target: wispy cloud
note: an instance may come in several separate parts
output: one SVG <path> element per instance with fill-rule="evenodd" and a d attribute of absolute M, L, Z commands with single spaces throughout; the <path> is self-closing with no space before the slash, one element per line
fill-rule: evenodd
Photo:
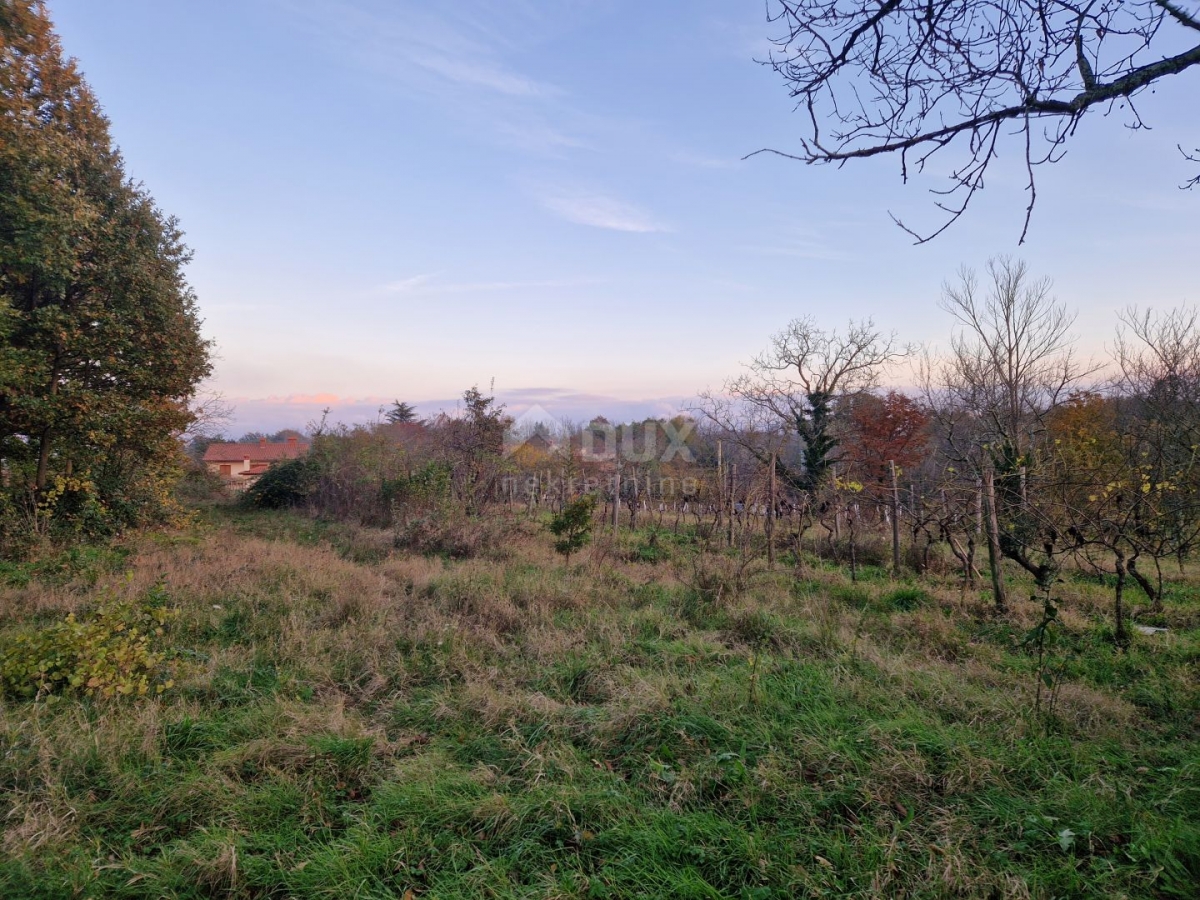
<path fill-rule="evenodd" d="M 364 0 L 273 0 L 289 12 L 294 22 L 313 36 L 338 63 L 373 73 L 382 82 L 399 84 L 405 96 L 426 98 L 443 114 L 459 120 L 471 133 L 490 142 L 545 157 L 558 157 L 585 144 L 563 122 L 578 118 L 564 102 L 565 90 L 524 70 L 524 62 L 543 38 L 542 12 L 534 7 L 514 6 L 498 11 L 488 1 L 440 7 L 415 0 L 395 0 L 388 4 L 372 4 Z"/>
<path fill-rule="evenodd" d="M 647 417 L 671 417 L 680 413 L 687 401 L 683 397 L 634 398 L 570 389 L 546 387 L 531 387 L 497 391 L 498 398 L 507 404 L 509 411 L 519 414 L 534 406 L 555 421 L 568 420 L 585 421 L 601 413 L 611 420 L 622 421 L 638 420 Z"/>
<path fill-rule="evenodd" d="M 671 230 L 646 211 L 634 205 L 600 193 L 581 191 L 546 191 L 539 198 L 542 207 L 568 221 L 578 224 L 616 231 L 639 233 L 665 232 Z"/>
<path fill-rule="evenodd" d="M 284 405 L 298 405 L 302 406 L 315 405 L 327 405 L 360 402 L 353 399 L 330 393 L 318 393 L 314 394 L 296 394 L 284 396 L 272 396 L 265 398 L 262 402 Z"/>
<path fill-rule="evenodd" d="M 438 282 L 435 274 L 423 274 L 386 283 L 376 289 L 373 293 L 427 295 L 444 294 L 457 294 L 576 287 L 597 283 L 589 280 L 569 279 L 457 282 Z"/>
<path fill-rule="evenodd" d="M 394 281 L 381 286 L 380 291 L 386 293 L 402 293 L 415 292 L 435 278 L 437 276 L 432 273 L 425 273 Z"/>
<path fill-rule="evenodd" d="M 852 261 L 856 259 L 855 255 L 834 249 L 820 242 L 813 241 L 809 242 L 805 241 L 785 244 L 749 246 L 744 249 L 752 253 L 768 256 L 780 256 L 793 258 L 834 262 L 841 262 Z"/>
<path fill-rule="evenodd" d="M 534 114 L 521 121 L 511 119 L 495 123 L 495 132 L 497 139 L 506 146 L 547 156 L 562 157 L 566 151 L 595 149 L 593 144 L 575 135 L 568 133 L 541 120 Z"/>
<path fill-rule="evenodd" d="M 779 256 L 803 259 L 836 262 L 852 261 L 859 258 L 853 254 L 836 249 L 823 237 L 815 232 L 804 230 L 790 229 L 767 243 L 742 247 L 745 252 L 767 256 Z"/>
<path fill-rule="evenodd" d="M 454 58 L 432 48 L 412 52 L 409 57 L 413 63 L 432 73 L 458 85 L 474 88 L 482 88 L 512 96 L 525 97 L 548 96 L 561 92 L 557 89 L 511 71 L 498 64 L 480 61 L 470 62 L 464 60 L 461 53 Z"/>
<path fill-rule="evenodd" d="M 540 97 L 560 94 L 558 87 L 528 77 L 507 64 L 495 50 L 506 43 L 495 30 L 470 17 L 441 15 L 417 4 L 400 3 L 386 12 L 355 0 L 324 0 L 318 5 L 297 0 L 276 0 L 296 21 L 322 37 L 343 60 L 404 81 L 408 86 L 436 90 L 439 86 L 473 90 L 481 89 L 514 97 Z"/>

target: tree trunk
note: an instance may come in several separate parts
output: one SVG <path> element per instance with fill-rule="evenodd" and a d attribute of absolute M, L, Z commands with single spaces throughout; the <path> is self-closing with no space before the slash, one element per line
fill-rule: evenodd
<path fill-rule="evenodd" d="M 734 545 L 734 510 L 735 504 L 736 464 L 731 464 L 729 468 L 730 470 L 728 495 L 727 502 L 728 506 L 727 511 L 727 527 L 726 546 L 731 547 Z"/>
<path fill-rule="evenodd" d="M 1136 566 L 1136 556 L 1129 559 L 1126 565 L 1128 572 L 1141 588 L 1151 602 L 1153 611 L 1157 613 L 1162 611 L 1161 570 L 1159 574 L 1159 578 L 1157 586 L 1148 579 Z"/>
<path fill-rule="evenodd" d="M 39 496 L 45 489 L 48 478 L 48 467 L 51 444 L 52 429 L 48 427 L 41 434 L 38 461 L 35 479 L 35 488 Z"/>
<path fill-rule="evenodd" d="M 896 468 L 894 461 L 889 461 L 892 486 L 891 511 L 893 570 L 893 576 L 898 578 L 900 574 L 901 561 L 900 556 L 899 494 Z"/>
<path fill-rule="evenodd" d="M 976 543 L 974 534 L 969 534 L 967 540 L 966 569 L 968 584 L 972 589 L 976 587 L 977 581 L 977 571 L 974 563 L 976 552 Z"/>
<path fill-rule="evenodd" d="M 49 459 L 53 435 L 53 429 L 50 424 L 41 433 L 38 460 L 38 464 L 35 477 L 35 489 L 39 495 L 44 491 L 48 478 Z M 56 353 L 55 361 L 51 373 L 48 389 L 48 396 L 52 398 L 57 395 L 60 376 L 60 365 L 61 357 Z M 49 406 L 53 411 L 53 402 Z"/>
<path fill-rule="evenodd" d="M 776 496 L 776 453 L 772 452 L 770 460 L 769 483 L 769 492 L 765 524 L 768 561 L 768 568 L 774 571 L 775 563 L 775 547 L 774 540 Z"/>
<path fill-rule="evenodd" d="M 989 466 L 984 476 L 984 493 L 983 500 L 986 514 L 985 518 L 989 561 L 994 598 L 994 604 L 997 611 L 1004 612 L 1007 607 L 1002 570 L 1001 571 L 1002 556 L 999 537 L 999 529 L 995 503 L 994 479 L 992 470 Z"/>
<path fill-rule="evenodd" d="M 962 565 L 964 587 L 976 588 L 978 573 L 974 564 L 976 552 L 976 542 L 973 534 L 968 533 L 965 547 L 959 544 L 958 540 L 947 529 L 945 533 L 946 542 L 950 547 L 952 552 Z"/>
<path fill-rule="evenodd" d="M 723 518 L 725 505 L 725 472 L 723 460 L 723 441 L 717 440 L 717 468 L 716 477 L 717 487 L 716 510 L 713 523 L 714 533 L 718 533 L 722 531 Z"/>
<path fill-rule="evenodd" d="M 1123 601 L 1123 595 L 1127 572 L 1126 560 L 1123 553 L 1119 550 L 1114 550 L 1116 579 L 1114 600 L 1115 624 L 1115 641 L 1120 646 L 1128 645 L 1128 636 L 1125 624 Z"/>
<path fill-rule="evenodd" d="M 977 479 L 974 501 L 974 508 L 975 522 L 974 533 L 978 535 L 982 533 L 983 529 L 983 515 L 982 492 L 981 482 Z"/>
<path fill-rule="evenodd" d="M 851 513 L 848 517 L 849 554 L 850 568 L 850 573 L 852 582 L 857 582 L 856 539 L 856 517 Z"/>
<path fill-rule="evenodd" d="M 621 473 L 619 459 L 615 468 L 613 498 L 612 525 L 613 534 L 615 535 L 619 532 L 620 518 L 620 497 Z"/>

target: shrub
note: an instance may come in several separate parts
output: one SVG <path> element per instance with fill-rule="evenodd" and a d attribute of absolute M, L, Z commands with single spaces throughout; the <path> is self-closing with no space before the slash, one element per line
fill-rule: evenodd
<path fill-rule="evenodd" d="M 63 620 L 16 637 L 0 656 L 0 685 L 6 695 L 21 698 L 34 698 L 56 693 L 73 693 L 104 698 L 158 694 L 171 687 L 169 651 L 159 646 L 169 623 L 178 613 L 167 606 L 165 592 L 156 587 L 137 600 L 107 600 L 82 619 L 71 613 Z"/>
<path fill-rule="evenodd" d="M 906 546 L 904 550 L 904 563 L 912 571 L 918 574 L 944 574 L 951 569 L 941 545 L 929 542 L 921 544 L 913 543 Z"/>
<path fill-rule="evenodd" d="M 454 559 L 464 559 L 484 555 L 499 557 L 506 556 L 513 537 L 511 524 L 502 519 L 470 517 L 449 504 L 443 504 L 439 509 L 432 511 L 430 515 L 412 520 L 397 528 L 393 542 L 394 547 L 425 555 L 439 555 Z"/>
<path fill-rule="evenodd" d="M 12 561 L 26 558 L 40 541 L 41 537 L 35 529 L 29 513 L 7 493 L 0 492 L 0 557 Z"/>
<path fill-rule="evenodd" d="M 273 464 L 244 492 L 243 501 L 246 505 L 259 508 L 278 509 L 294 507 L 306 501 L 317 485 L 318 471 L 314 462 L 306 457 Z"/>
<path fill-rule="evenodd" d="M 428 506 L 448 499 L 451 494 L 452 469 L 446 462 L 436 461 L 427 464 L 417 471 L 384 480 L 382 490 L 383 497 L 387 502 L 395 504 L 408 504 Z"/>
<path fill-rule="evenodd" d="M 859 534 L 854 541 L 854 556 L 859 565 L 879 565 L 890 561 L 890 547 L 872 534 Z M 844 531 L 841 537 L 835 538 L 831 535 L 814 542 L 812 552 L 818 559 L 843 565 L 849 561 L 851 553 L 851 542 L 849 537 Z"/>
<path fill-rule="evenodd" d="M 211 503 L 228 497 L 222 478 L 202 464 L 188 465 L 174 488 L 176 498 L 184 503 L 194 504 Z"/>
<path fill-rule="evenodd" d="M 762 569 L 760 562 L 755 556 L 744 552 L 738 555 L 729 555 L 704 549 L 690 557 L 690 570 L 681 565 L 676 568 L 677 576 L 700 603 L 718 605 L 738 600 L 749 588 L 752 581 Z"/>
<path fill-rule="evenodd" d="M 554 516 L 548 526 L 549 531 L 558 538 L 554 545 L 557 552 L 564 555 L 568 565 L 572 554 L 585 546 L 591 535 L 593 524 L 593 517 L 597 502 L 596 494 L 586 494 L 566 504 L 560 513 Z"/>
<path fill-rule="evenodd" d="M 312 489 L 305 498 L 308 506 L 323 519 L 355 522 L 370 527 L 389 528 L 393 521 L 394 495 L 398 488 L 396 482 L 405 480 L 402 474 L 413 464 L 402 448 L 384 434 L 362 426 L 352 428 L 342 426 L 314 436 L 309 459 L 318 471 Z"/>

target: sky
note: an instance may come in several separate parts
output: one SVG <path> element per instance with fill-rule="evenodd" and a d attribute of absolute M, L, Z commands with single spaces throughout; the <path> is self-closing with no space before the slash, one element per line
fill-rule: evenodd
<path fill-rule="evenodd" d="M 804 130 L 780 77 L 761 63 L 775 33 L 759 0 L 460 0 L 454 4 L 400 0 L 223 0 L 167 4 L 157 0 L 48 0 L 55 27 L 102 103 L 130 174 L 181 222 L 195 256 L 188 273 L 216 357 L 210 384 L 235 410 L 230 432 L 305 426 L 329 406 L 332 421 L 361 422 L 398 397 L 433 415 L 476 383 L 519 413 L 535 406 L 568 420 L 669 414 L 733 375 L 791 319 L 808 315 L 830 329 L 867 316 L 905 341 L 945 345 L 951 322 L 938 305 L 943 283 L 1001 253 L 1019 256 L 1079 317 L 1076 328 L 1083 353 L 1102 357 L 1123 307 L 1193 305 L 1199 298 L 1200 192 L 1178 189 L 1194 172 L 1176 146 L 1200 147 L 1200 72 L 1163 80 L 1137 104 L 1149 129 L 1132 131 L 1122 110 L 1085 119 L 1063 162 L 1039 172 L 1038 201 L 1028 239 L 1018 247 L 1026 200 L 1018 146 L 1008 147 L 967 216 L 940 238 L 920 247 L 892 223 L 889 212 L 922 229 L 939 224 L 930 189 L 944 186 L 935 174 L 901 183 L 898 160 L 881 157 L 833 169 L 750 153 L 764 147 L 795 151 Z"/>

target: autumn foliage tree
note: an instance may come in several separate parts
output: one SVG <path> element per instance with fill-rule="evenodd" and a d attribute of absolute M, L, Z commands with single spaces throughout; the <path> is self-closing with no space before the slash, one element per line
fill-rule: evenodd
<path fill-rule="evenodd" d="M 925 458 L 929 437 L 929 417 L 917 401 L 898 391 L 891 390 L 881 397 L 869 393 L 855 397 L 849 413 L 844 455 L 856 479 L 861 482 L 869 496 L 877 500 L 887 495 L 890 488 L 892 462 L 901 471 L 914 468 Z"/>
<path fill-rule="evenodd" d="M 178 457 L 176 437 L 191 421 L 186 402 L 209 370 L 208 345 L 201 335 L 194 296 L 182 273 L 189 256 L 176 221 L 164 215 L 143 188 L 128 179 L 97 102 L 72 60 L 65 59 L 42 2 L 15 0 L 0 5 L 0 326 L 7 335 L 0 363 L 0 449 L 4 472 L 3 528 L 7 537 L 29 531 L 29 524 L 103 531 L 149 520 L 162 512 Z"/>

